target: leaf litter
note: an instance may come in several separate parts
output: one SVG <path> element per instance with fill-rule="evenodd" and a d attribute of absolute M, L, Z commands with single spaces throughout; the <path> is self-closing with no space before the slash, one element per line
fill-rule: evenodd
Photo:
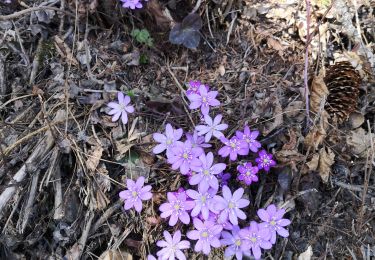
<path fill-rule="evenodd" d="M 183 94 L 175 81 L 182 85 L 191 80 L 199 80 L 220 90 L 224 105 L 217 109 L 233 127 L 232 134 L 246 123 L 261 131 L 261 141 L 268 151 L 273 152 L 280 166 L 262 178 L 257 189 L 246 190 L 249 199 L 262 205 L 275 201 L 290 205 L 289 214 L 294 219 L 291 236 L 269 253 L 275 258 L 356 257 L 361 260 L 375 246 L 373 217 L 375 190 L 370 187 L 375 181 L 372 172 L 374 151 L 374 36 L 371 21 L 374 7 L 363 1 L 311 1 L 313 11 L 310 21 L 309 65 L 311 124 L 306 125 L 305 98 L 303 91 L 303 55 L 307 38 L 306 6 L 296 1 L 247 1 L 243 3 L 231 1 L 209 1 L 185 19 L 175 19 L 191 11 L 172 8 L 164 1 L 153 0 L 142 11 L 132 12 L 121 10 L 117 1 L 67 1 L 63 8 L 58 1 L 49 4 L 65 12 L 46 8 L 18 15 L 10 20 L 1 20 L 0 81 L 1 99 L 0 146 L 1 162 L 0 167 L 1 243 L 3 259 L 66 257 L 87 259 L 94 255 L 104 259 L 145 259 L 147 253 L 156 251 L 155 242 L 160 240 L 164 225 L 157 208 L 165 199 L 165 192 L 178 187 L 182 180 L 175 172 L 171 172 L 162 158 L 152 154 L 153 143 L 151 133 L 158 131 L 169 122 L 187 130 L 192 129 L 188 117 L 199 118 L 198 113 L 186 113 Z M 358 106 L 357 117 L 351 116 L 350 122 L 340 126 L 330 123 L 324 107 L 328 90 L 323 81 L 325 67 L 338 61 L 349 61 L 359 72 L 363 81 Z M 144 176 L 156 189 L 153 199 L 141 215 L 123 211 L 117 193 L 124 188 L 124 179 Z M 103 106 L 111 100 L 118 90 L 130 94 L 137 111 L 126 126 L 113 122 Z M 46 6 L 46 1 L 26 1 L 21 5 L 12 0 L 11 6 L 0 3 L 0 17 L 34 6 Z M 130 39 L 133 28 L 146 28 L 153 39 L 152 46 L 137 44 Z M 217 249 L 210 257 L 220 260 L 224 253 Z M 346 174 L 339 173 L 343 161 Z M 358 226 L 360 215 L 365 226 Z M 44 42 L 38 50 L 40 36 Z M 140 62 L 145 55 L 149 63 Z M 53 238 L 47 245 L 44 238 Z M 4 196 L 11 190 L 13 196 Z"/>

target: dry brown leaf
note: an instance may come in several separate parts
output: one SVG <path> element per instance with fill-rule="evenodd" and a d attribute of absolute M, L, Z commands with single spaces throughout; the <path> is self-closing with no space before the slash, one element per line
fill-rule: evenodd
<path fill-rule="evenodd" d="M 100 210 L 101 210 L 105 209 L 110 202 L 110 201 L 104 193 L 99 189 L 97 189 L 96 194 L 96 205 L 95 209 Z"/>
<path fill-rule="evenodd" d="M 265 123 L 265 124 L 261 130 L 262 130 L 262 134 L 265 136 L 267 135 L 283 123 L 283 113 L 281 105 L 277 96 L 274 96 L 270 98 L 270 104 L 273 104 L 274 108 L 273 115 L 274 115 L 274 119 L 273 122 L 269 122 Z"/>
<path fill-rule="evenodd" d="M 347 136 L 346 141 L 346 142 L 349 146 L 354 154 L 360 156 L 366 156 L 366 152 L 371 146 L 371 142 L 374 142 L 374 137 L 372 133 L 369 133 L 362 128 L 358 128 L 358 129 L 351 131 L 349 135 Z"/>
<path fill-rule="evenodd" d="M 93 147 L 92 147 L 90 152 L 89 153 L 88 160 L 87 158 L 86 165 L 87 169 L 91 172 L 95 171 L 99 163 L 102 156 L 103 150 L 104 149 L 100 146 L 95 146 Z"/>
<path fill-rule="evenodd" d="M 283 52 L 285 48 L 280 42 L 279 40 L 272 37 L 269 37 L 267 40 L 267 45 L 271 48 L 277 51 L 278 51 L 280 57 L 284 56 L 283 55 Z"/>
<path fill-rule="evenodd" d="M 72 63 L 72 64 L 76 66 L 79 65 L 79 64 L 75 57 L 74 57 L 70 48 L 59 36 L 54 36 L 54 44 L 58 53 L 59 53 L 61 57 L 67 59 L 67 61 Z"/>
<path fill-rule="evenodd" d="M 310 91 L 310 108 L 312 112 L 317 113 L 318 113 L 324 110 L 324 104 L 327 96 L 329 92 L 324 81 L 324 74 L 322 69 L 319 74 L 319 75 L 315 76 L 312 81 Z"/>
<path fill-rule="evenodd" d="M 275 157 L 277 160 L 279 162 L 288 164 L 294 162 L 298 162 L 303 161 L 303 160 L 305 156 L 297 151 L 298 150 L 282 150 L 275 153 Z"/>
<path fill-rule="evenodd" d="M 303 172 L 306 173 L 310 171 L 316 171 L 318 169 L 319 163 L 319 154 L 314 154 L 310 161 L 309 161 L 306 163 L 307 169 Z"/>
<path fill-rule="evenodd" d="M 304 109 L 304 105 L 305 106 L 303 101 L 301 101 L 295 100 L 297 101 L 290 102 L 286 108 L 284 109 L 285 115 L 286 116 L 290 118 L 292 118 L 298 115 Z"/>
<path fill-rule="evenodd" d="M 326 129 L 328 129 L 328 115 L 326 111 L 323 111 L 320 118 L 316 125 L 314 125 L 306 136 L 304 142 L 304 144 L 308 147 L 312 148 L 316 151 L 321 144 L 322 144 L 325 139 L 327 132 L 326 134 Z"/>
<path fill-rule="evenodd" d="M 298 260 L 309 260 L 311 259 L 313 255 L 313 251 L 311 246 L 309 245 L 306 251 L 302 253 L 298 256 Z"/>
<path fill-rule="evenodd" d="M 119 249 L 111 249 L 106 251 L 100 255 L 99 260 L 133 260 L 133 258 L 131 254 L 127 252 L 123 251 Z"/>
<path fill-rule="evenodd" d="M 293 128 L 289 128 L 288 131 L 289 141 L 283 145 L 282 150 L 292 150 L 296 149 L 297 145 L 297 136 Z"/>
<path fill-rule="evenodd" d="M 331 149 L 327 147 L 325 149 L 324 147 L 320 149 L 319 154 L 319 162 L 318 171 L 321 178 L 324 183 L 327 183 L 331 172 L 331 167 L 334 163 L 334 161 L 335 155 Z"/>

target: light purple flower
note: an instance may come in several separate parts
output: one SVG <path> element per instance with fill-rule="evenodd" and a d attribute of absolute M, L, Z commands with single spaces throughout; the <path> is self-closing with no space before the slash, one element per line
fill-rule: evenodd
<path fill-rule="evenodd" d="M 258 153 L 258 155 L 259 157 L 255 159 L 256 163 L 258 163 L 258 168 L 260 169 L 264 169 L 265 171 L 269 171 L 271 167 L 276 165 L 276 163 L 272 158 L 272 154 L 268 154 L 265 150 L 263 150 Z"/>
<path fill-rule="evenodd" d="M 226 173 L 222 172 L 218 174 L 218 177 L 221 182 L 220 183 L 221 188 L 223 186 L 229 185 L 228 184 L 229 179 L 230 181 L 231 175 L 230 173 Z"/>
<path fill-rule="evenodd" d="M 256 153 L 261 146 L 260 141 L 259 143 L 256 139 L 259 135 L 259 131 L 250 131 L 249 127 L 246 125 L 243 132 L 239 131 L 236 131 L 236 135 L 239 139 L 243 140 L 248 144 L 248 148 L 253 152 Z"/>
<path fill-rule="evenodd" d="M 211 211 L 210 211 L 208 220 L 213 221 L 214 223 L 223 227 L 223 229 L 228 230 L 232 230 L 233 226 L 229 221 L 228 219 L 223 221 L 219 218 L 219 211 L 215 211 L 215 209 L 211 204 Z"/>
<path fill-rule="evenodd" d="M 210 209 L 212 200 L 215 195 L 216 195 L 217 191 L 207 186 L 205 187 L 200 187 L 199 186 L 198 191 L 190 189 L 186 191 L 186 193 L 190 198 L 194 200 L 195 204 L 195 206 L 191 212 L 190 214 L 193 218 L 197 216 L 201 213 L 204 220 L 207 220 L 209 216 Z"/>
<path fill-rule="evenodd" d="M 187 200 L 187 197 L 185 193 L 179 193 L 177 197 L 175 196 L 173 192 L 168 192 L 167 195 L 168 202 L 162 204 L 158 209 L 162 212 L 160 216 L 163 218 L 167 218 L 170 217 L 169 222 L 169 226 L 173 226 L 177 223 L 178 219 L 183 223 L 185 224 L 189 224 L 190 223 L 190 219 L 189 215 L 187 211 L 192 209 L 195 205 L 194 201 L 191 201 Z"/>
<path fill-rule="evenodd" d="M 172 169 L 175 170 L 180 169 L 181 174 L 186 175 L 188 174 L 189 170 L 200 166 L 201 165 L 201 161 L 197 158 L 200 152 L 199 148 L 192 148 L 191 142 L 187 140 L 183 143 L 179 142 L 175 143 L 174 147 L 171 148 L 170 154 L 168 158 L 168 163 L 172 164 Z"/>
<path fill-rule="evenodd" d="M 234 225 L 238 225 L 238 218 L 242 219 L 242 220 L 246 219 L 246 214 L 240 209 L 246 207 L 250 204 L 250 201 L 242 198 L 245 189 L 241 188 L 237 189 L 232 196 L 232 193 L 228 186 L 223 186 L 222 191 L 223 197 L 216 195 L 214 199 L 216 203 L 213 203 L 214 207 L 214 210 L 221 210 L 219 217 L 222 223 L 229 218 L 229 221 Z"/>
<path fill-rule="evenodd" d="M 124 200 L 125 200 L 124 207 L 125 210 L 129 210 L 130 208 L 134 207 L 137 212 L 141 212 L 142 208 L 142 200 L 148 200 L 152 198 L 152 193 L 150 192 L 152 188 L 150 184 L 145 186 L 144 185 L 145 178 L 142 176 L 138 178 L 136 182 L 130 179 L 126 179 L 127 185 L 127 190 L 122 191 L 119 193 L 119 197 Z"/>
<path fill-rule="evenodd" d="M 122 7 L 127 8 L 134 9 L 138 8 L 142 8 L 143 6 L 141 2 L 139 1 L 141 0 L 121 0 L 122 4 Z"/>
<path fill-rule="evenodd" d="M 199 94 L 195 94 L 193 93 L 187 96 L 191 103 L 189 107 L 191 109 L 196 109 L 200 107 L 201 108 L 201 112 L 205 115 L 209 113 L 210 106 L 214 107 L 220 105 L 220 103 L 216 98 L 216 97 L 218 93 L 217 91 L 207 91 L 206 87 L 204 86 L 200 86 L 199 89 Z"/>
<path fill-rule="evenodd" d="M 249 253 L 245 251 L 245 253 L 241 248 L 241 246 L 243 242 L 241 236 L 240 238 L 239 233 L 240 229 L 239 226 L 233 226 L 232 231 L 231 233 L 227 231 L 224 231 L 220 234 L 222 235 L 222 239 L 220 241 L 222 245 L 227 246 L 225 250 L 224 255 L 226 257 L 230 257 L 234 255 L 235 255 L 237 260 L 242 260 L 244 254 L 249 257 L 251 257 Z"/>
<path fill-rule="evenodd" d="M 218 154 L 224 157 L 230 156 L 230 160 L 234 161 L 235 160 L 236 160 L 238 155 L 247 155 L 249 152 L 247 143 L 242 140 L 241 140 L 234 136 L 229 141 L 227 138 L 223 137 L 220 138 L 221 142 L 224 143 L 225 147 L 224 145 L 218 152 Z"/>
<path fill-rule="evenodd" d="M 153 152 L 154 154 L 158 154 L 164 151 L 165 150 L 167 150 L 167 155 L 170 151 L 171 147 L 173 147 L 176 143 L 182 137 L 183 131 L 182 129 L 178 129 L 174 130 L 172 126 L 168 123 L 166 126 L 165 134 L 155 133 L 154 132 L 153 137 L 155 141 L 161 143 L 154 147 Z"/>
<path fill-rule="evenodd" d="M 152 255 L 151 254 L 147 256 L 147 260 L 157 260 L 157 258 L 156 258 Z"/>
<path fill-rule="evenodd" d="M 268 228 L 271 234 L 270 242 L 275 245 L 276 239 L 276 233 L 281 236 L 283 237 L 287 237 L 289 236 L 289 232 L 284 227 L 290 224 L 292 222 L 288 219 L 284 219 L 283 216 L 285 214 L 285 210 L 284 209 L 280 209 L 278 210 L 274 204 L 270 204 L 266 209 L 258 209 L 257 214 L 262 221 L 264 221 L 265 222 L 259 224 L 261 227 Z"/>
<path fill-rule="evenodd" d="M 133 113 L 135 108 L 131 105 L 129 105 L 130 101 L 131 101 L 129 96 L 125 96 L 122 92 L 118 92 L 118 103 L 114 102 L 110 102 L 106 105 L 112 109 L 108 112 L 109 115 L 113 115 L 112 120 L 113 122 L 117 121 L 120 117 L 121 115 L 121 119 L 123 124 L 127 124 L 128 120 L 127 112 L 128 113 Z"/>
<path fill-rule="evenodd" d="M 188 85 L 189 85 L 189 86 L 186 92 L 186 95 L 196 94 L 200 94 L 199 89 L 200 86 L 204 86 L 205 87 L 207 91 L 209 91 L 209 87 L 206 85 L 205 85 L 199 81 L 190 81 Z"/>
<path fill-rule="evenodd" d="M 164 231 L 163 233 L 165 240 L 161 240 L 157 242 L 157 246 L 159 247 L 163 247 L 164 248 L 157 252 L 157 256 L 162 259 L 174 259 L 176 258 L 180 260 L 186 260 L 186 258 L 184 254 L 181 250 L 190 248 L 190 242 L 186 240 L 181 241 L 181 233 L 179 230 L 174 233 L 173 237 L 173 239 L 171 235 L 168 231 Z"/>
<path fill-rule="evenodd" d="M 213 189 L 218 190 L 219 186 L 218 180 L 215 175 L 216 175 L 222 172 L 226 168 L 226 164 L 222 163 L 213 164 L 214 158 L 212 152 L 210 152 L 206 155 L 202 153 L 199 157 L 200 162 L 201 161 L 200 167 L 192 166 L 192 170 L 196 172 L 196 174 L 192 176 L 188 183 L 191 185 L 195 185 L 199 184 L 199 187 L 203 189 L 208 189 L 208 187 L 212 187 Z"/>
<path fill-rule="evenodd" d="M 205 135 L 205 142 L 209 142 L 212 136 L 212 135 L 219 139 L 225 135 L 220 131 L 222 131 L 228 128 L 228 125 L 223 123 L 223 124 L 220 123 L 222 119 L 222 115 L 220 114 L 215 117 L 214 120 L 207 114 L 203 116 L 205 117 L 204 118 L 206 125 L 199 125 L 195 128 L 198 132 L 199 137 L 200 136 Z"/>
<path fill-rule="evenodd" d="M 239 165 L 237 168 L 240 174 L 238 176 L 238 180 L 242 181 L 243 182 L 247 185 L 251 185 L 252 182 L 256 182 L 258 181 L 258 177 L 257 174 L 259 170 L 257 166 L 252 166 L 251 162 L 248 162 L 243 165 Z"/>
<path fill-rule="evenodd" d="M 259 226 L 257 222 L 253 221 L 251 221 L 249 227 L 242 229 L 239 231 L 239 235 L 242 240 L 242 242 L 241 247 L 242 251 L 247 251 L 251 249 L 252 253 L 255 258 L 256 259 L 260 259 L 261 255 L 261 248 L 264 249 L 269 249 L 273 246 L 272 245 L 270 241 L 268 241 L 270 236 L 268 229 L 262 228 Z"/>
<path fill-rule="evenodd" d="M 193 221 L 195 229 L 187 233 L 187 237 L 192 240 L 198 240 L 194 248 L 195 252 L 202 252 L 207 255 L 211 252 L 211 246 L 217 248 L 221 246 L 220 242 L 218 238 L 222 230 L 222 227 L 218 225 L 211 221 L 207 220 L 203 222 L 199 218 L 194 218 Z"/>
<path fill-rule="evenodd" d="M 206 144 L 203 136 L 198 136 L 198 132 L 196 131 L 195 130 L 193 134 L 189 133 L 186 133 L 186 139 L 191 142 L 192 146 L 192 148 L 197 148 L 200 150 L 199 155 L 203 153 L 204 153 L 204 148 L 208 148 L 212 146 L 211 145 L 207 143 Z"/>

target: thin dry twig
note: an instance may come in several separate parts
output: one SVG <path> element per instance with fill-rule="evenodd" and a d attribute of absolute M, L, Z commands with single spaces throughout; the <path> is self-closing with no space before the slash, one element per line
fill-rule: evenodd
<path fill-rule="evenodd" d="M 308 55 L 310 35 L 310 27 L 311 13 L 310 9 L 311 5 L 310 0 L 306 0 L 306 16 L 307 16 L 306 20 L 306 24 L 307 28 L 306 27 L 307 33 L 306 37 L 305 54 L 304 74 L 305 98 L 307 124 L 307 128 L 308 128 L 310 124 L 309 105 L 309 97 L 308 78 L 308 66 L 309 62 L 308 59 Z"/>
<path fill-rule="evenodd" d="M 59 8 L 54 7 L 50 6 L 40 6 L 36 7 L 33 7 L 19 11 L 9 15 L 0 15 L 0 21 L 5 21 L 17 18 L 21 16 L 29 13 L 32 12 L 44 10 L 53 10 L 58 12 L 62 12 L 70 16 L 75 17 L 75 15 L 67 11 L 63 10 L 62 10 Z"/>

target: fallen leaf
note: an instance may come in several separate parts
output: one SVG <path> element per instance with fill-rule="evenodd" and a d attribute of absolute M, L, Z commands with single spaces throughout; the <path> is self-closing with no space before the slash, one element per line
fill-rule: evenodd
<path fill-rule="evenodd" d="M 267 40 L 267 45 L 271 48 L 277 51 L 278 51 L 279 55 L 282 57 L 283 52 L 285 48 L 284 45 L 283 47 L 279 40 L 273 37 L 269 37 Z"/>
<path fill-rule="evenodd" d="M 90 151 L 87 159 L 86 164 L 87 169 L 91 172 L 94 172 L 98 165 L 102 156 L 103 150 L 104 149 L 100 146 L 98 145 L 93 147 L 92 147 Z"/>
<path fill-rule="evenodd" d="M 319 146 L 323 143 L 327 134 L 326 130 L 329 126 L 328 121 L 328 115 L 326 111 L 323 111 L 320 118 L 316 125 L 314 125 L 306 136 L 304 142 L 304 144 L 308 147 L 312 148 L 315 150 L 317 150 Z"/>
<path fill-rule="evenodd" d="M 127 252 L 123 251 L 119 249 L 111 249 L 104 252 L 100 255 L 99 260 L 133 260 L 133 258 L 131 254 Z"/>
<path fill-rule="evenodd" d="M 289 117 L 290 118 L 296 117 L 302 110 L 303 112 L 305 102 L 296 100 L 297 101 L 290 102 L 286 108 L 285 107 L 284 112 L 285 116 Z"/>
<path fill-rule="evenodd" d="M 349 119 L 348 121 L 352 129 L 355 129 L 359 127 L 365 122 L 365 118 L 361 113 L 355 112 L 350 114 Z"/>
<path fill-rule="evenodd" d="M 331 172 L 331 167 L 334 163 L 334 161 L 335 155 L 331 149 L 327 147 L 325 149 L 324 147 L 320 149 L 319 154 L 319 162 L 318 171 L 321 178 L 324 183 L 327 183 Z"/>
<path fill-rule="evenodd" d="M 374 137 L 372 133 L 370 133 L 366 132 L 363 128 L 357 128 L 359 129 L 352 130 L 346 139 L 346 142 L 350 148 L 352 153 L 359 156 L 366 156 L 365 152 L 371 147 L 371 142 L 374 142 L 373 146 L 374 144 L 375 146 Z"/>
<path fill-rule="evenodd" d="M 298 260 L 310 260 L 312 258 L 313 254 L 312 247 L 309 245 L 306 251 L 302 253 L 298 256 Z"/>
<path fill-rule="evenodd" d="M 281 105 L 277 96 L 272 96 L 270 99 L 270 104 L 274 105 L 273 106 L 274 111 L 273 112 L 274 118 L 273 122 L 266 122 L 262 128 L 262 135 L 265 136 L 267 135 L 283 123 L 283 113 Z"/>
<path fill-rule="evenodd" d="M 313 78 L 310 89 L 310 107 L 311 111 L 317 114 L 323 111 L 324 109 L 325 101 L 329 92 L 327 87 L 324 81 L 324 73 L 322 69 L 319 74 Z"/>
<path fill-rule="evenodd" d="M 220 75 L 220 76 L 224 76 L 226 71 L 225 72 L 225 68 L 224 65 L 221 64 L 218 69 L 218 71 Z"/>

